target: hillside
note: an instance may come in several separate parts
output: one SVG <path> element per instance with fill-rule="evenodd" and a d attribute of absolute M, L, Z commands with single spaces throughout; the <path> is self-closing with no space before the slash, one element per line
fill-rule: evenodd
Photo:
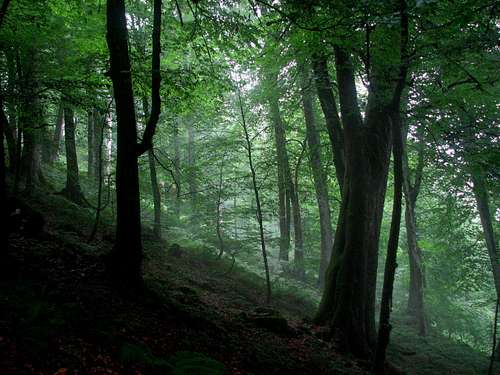
<path fill-rule="evenodd" d="M 26 204 L 44 215 L 46 222 L 44 232 L 29 236 L 18 231 L 11 236 L 11 261 L 4 270 L 0 288 L 0 374 L 219 374 L 366 374 L 369 365 L 338 353 L 331 342 L 324 340 L 324 330 L 309 323 L 315 309 L 314 302 L 305 299 L 284 288 L 278 290 L 271 306 L 265 306 L 263 280 L 227 259 L 218 260 L 214 254 L 202 249 L 177 248 L 170 243 L 156 244 L 148 240 L 149 230 L 145 229 L 146 260 L 145 265 L 145 287 L 139 290 L 124 290 L 112 285 L 104 270 L 104 255 L 111 247 L 109 227 L 98 234 L 99 241 L 87 243 L 89 213 L 57 195 L 39 194 Z M 435 335 L 420 339 L 397 321 L 389 357 L 393 365 L 392 372 L 414 374 L 476 374 L 485 372 L 488 360 L 465 346 L 459 346 Z"/>

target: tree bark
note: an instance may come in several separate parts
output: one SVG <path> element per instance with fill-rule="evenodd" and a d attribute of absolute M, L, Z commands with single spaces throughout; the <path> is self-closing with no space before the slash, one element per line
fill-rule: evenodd
<path fill-rule="evenodd" d="M 152 105 L 151 114 L 146 126 L 141 143 L 137 145 L 137 129 L 130 61 L 128 51 L 128 37 L 125 4 L 124 0 L 107 0 L 107 42 L 110 53 L 110 69 L 109 74 L 112 80 L 116 107 L 117 123 L 116 197 L 117 203 L 117 220 L 115 245 L 108 259 L 108 268 L 113 277 L 118 281 L 137 285 L 142 283 L 142 264 L 143 256 L 141 236 L 140 197 L 138 169 L 138 156 L 152 148 L 152 142 L 160 112 L 160 42 L 161 20 L 161 0 L 154 0 L 153 29 L 152 42 L 153 46 L 152 61 Z"/>
<path fill-rule="evenodd" d="M 150 173 L 150 178 L 152 191 L 153 201 L 154 215 L 153 230 L 153 234 L 156 239 L 161 239 L 161 197 L 157 176 L 156 167 L 156 162 L 154 152 L 151 147 L 148 151 L 148 162 Z M 149 104 L 147 98 L 143 97 L 142 103 L 145 122 L 145 124 L 150 117 L 149 110 Z"/>
<path fill-rule="evenodd" d="M 52 144 L 51 163 L 55 162 L 58 159 L 61 142 L 63 132 L 64 122 L 64 109 L 63 102 L 62 99 L 59 103 L 58 108 L 55 127 L 54 133 L 52 139 Z"/>
<path fill-rule="evenodd" d="M 62 193 L 69 199 L 79 205 L 85 205 L 86 201 L 82 192 L 79 179 L 79 175 L 75 137 L 75 125 L 73 108 L 66 102 L 64 105 L 65 131 L 66 168 L 67 173 L 66 176 L 66 185 Z"/>
<path fill-rule="evenodd" d="M 335 165 L 337 181 L 342 193 L 343 187 L 343 181 L 345 172 L 344 149 L 344 138 L 343 131 L 337 108 L 337 106 L 328 71 L 326 56 L 322 54 L 316 54 L 313 58 L 313 67 L 314 75 L 318 96 L 324 116 L 332 150 L 334 165 Z"/>
<path fill-rule="evenodd" d="M 110 53 L 111 64 L 109 73 L 112 81 L 116 108 L 117 124 L 116 192 L 116 216 L 117 220 L 115 245 L 109 257 L 107 264 L 109 271 L 115 279 L 132 284 L 140 284 L 142 280 L 142 265 L 143 255 L 141 238 L 140 195 L 138 179 L 137 142 L 136 116 L 134 102 L 131 73 L 131 68 L 128 51 L 128 35 L 126 23 L 125 6 L 124 0 L 107 0 L 107 42 Z"/>
<path fill-rule="evenodd" d="M 344 125 L 345 145 L 345 173 L 341 207 L 336 231 L 332 258 L 327 271 L 325 288 L 317 315 L 315 320 L 319 323 L 329 323 L 333 337 L 337 339 L 342 349 L 361 357 L 370 357 L 375 343 L 375 291 L 378 255 L 378 245 L 388 171 L 390 150 L 390 122 L 381 104 L 386 93 L 370 91 L 365 121 L 363 122 L 358 105 L 354 69 L 349 53 L 339 47 L 335 47 L 335 59 L 341 111 Z"/>
<path fill-rule="evenodd" d="M 153 232 L 156 239 L 162 239 L 161 232 L 161 196 L 157 178 L 155 157 L 154 156 L 153 149 L 148 149 L 148 160 L 150 172 L 150 177 L 152 190 L 154 211 L 154 217 Z"/>
<path fill-rule="evenodd" d="M 378 336 L 373 367 L 375 374 L 385 374 L 385 364 L 386 352 L 390 337 L 390 332 L 392 328 L 390 324 L 390 315 L 392 304 L 393 287 L 397 263 L 397 253 L 399 240 L 402 206 L 403 184 L 403 151 L 400 108 L 400 100 L 398 99 L 393 109 L 392 122 L 392 137 L 394 164 L 394 187 L 393 206 L 390 231 L 388 243 L 381 303 L 379 323 Z"/>
<path fill-rule="evenodd" d="M 320 220 L 321 246 L 321 254 L 318 285 L 323 290 L 325 283 L 325 277 L 326 269 L 330 260 L 333 241 L 331 218 L 327 184 L 327 180 L 322 166 L 320 149 L 321 147 L 319 133 L 317 129 L 312 97 L 312 89 L 309 71 L 309 68 L 304 66 L 301 72 L 301 93 L 304 116 L 306 127 L 306 131 L 309 154 L 309 160 L 313 175 Z"/>
<path fill-rule="evenodd" d="M 305 148 L 305 143 L 298 160 L 295 170 L 295 172 L 293 180 L 290 171 L 288 171 L 288 183 L 290 187 L 291 200 L 293 213 L 294 235 L 294 252 L 295 274 L 300 281 L 305 279 L 304 250 L 304 246 L 302 224 L 299 196 L 298 172 Z M 288 160 L 287 163 L 289 166 Z"/>

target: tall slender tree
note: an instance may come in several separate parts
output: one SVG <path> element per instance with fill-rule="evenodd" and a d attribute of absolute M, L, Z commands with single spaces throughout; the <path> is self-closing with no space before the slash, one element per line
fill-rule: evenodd
<path fill-rule="evenodd" d="M 321 257 L 320 262 L 318 283 L 320 288 L 324 288 L 325 284 L 325 277 L 326 269 L 330 260 L 333 242 L 333 237 L 331 220 L 331 216 L 326 175 L 322 166 L 321 155 L 321 144 L 314 111 L 311 78 L 310 69 L 308 63 L 301 67 L 301 96 L 305 122 L 310 165 L 312 170 L 319 213 L 320 223 Z"/>
<path fill-rule="evenodd" d="M 128 49 L 128 36 L 125 4 L 125 0 L 107 0 L 107 41 L 110 54 L 110 75 L 113 85 L 117 119 L 117 136 L 116 187 L 117 219 L 115 245 L 108 259 L 108 268 L 115 279 L 132 284 L 142 283 L 142 264 L 143 256 L 141 236 L 140 197 L 138 178 L 138 156 L 145 152 L 152 147 L 152 142 L 160 112 L 160 41 L 161 19 L 161 0 L 154 0 L 153 30 L 152 77 L 152 103 L 151 112 L 141 142 L 137 144 L 137 129 L 130 61 Z"/>

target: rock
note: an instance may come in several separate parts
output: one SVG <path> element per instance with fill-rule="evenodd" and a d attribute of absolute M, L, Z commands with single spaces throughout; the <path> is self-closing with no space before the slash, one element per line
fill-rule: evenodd
<path fill-rule="evenodd" d="M 252 313 L 248 314 L 247 319 L 252 322 L 259 327 L 275 333 L 280 334 L 288 335 L 294 332 L 293 331 L 287 321 L 280 313 L 280 312 L 269 308 L 261 307 L 257 307 Z"/>

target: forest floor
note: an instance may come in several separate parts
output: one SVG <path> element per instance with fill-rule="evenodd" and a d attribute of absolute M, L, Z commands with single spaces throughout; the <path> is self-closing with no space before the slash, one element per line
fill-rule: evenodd
<path fill-rule="evenodd" d="M 263 283 L 259 277 L 237 266 L 232 269 L 230 260 L 218 260 L 213 254 L 199 250 L 187 249 L 169 253 L 167 244 L 152 241 L 145 229 L 145 290 L 116 292 L 105 272 L 102 256 L 113 246 L 105 230 L 100 232 L 97 241 L 87 242 L 90 213 L 70 203 L 60 196 L 41 194 L 30 200 L 29 205 L 43 214 L 46 221 L 44 232 L 33 238 L 16 232 L 11 236 L 10 263 L 3 266 L 0 284 L 0 374 L 221 374 L 365 374 L 370 365 L 339 353 L 331 342 L 322 339 L 324 331 L 310 323 L 309 318 L 316 308 L 313 304 L 292 293 L 279 292 L 270 307 L 265 305 Z M 464 345 L 457 344 L 435 334 L 421 339 L 402 322 L 396 321 L 389 358 L 396 372 L 412 374 L 485 374 L 488 365 L 487 358 Z"/>

